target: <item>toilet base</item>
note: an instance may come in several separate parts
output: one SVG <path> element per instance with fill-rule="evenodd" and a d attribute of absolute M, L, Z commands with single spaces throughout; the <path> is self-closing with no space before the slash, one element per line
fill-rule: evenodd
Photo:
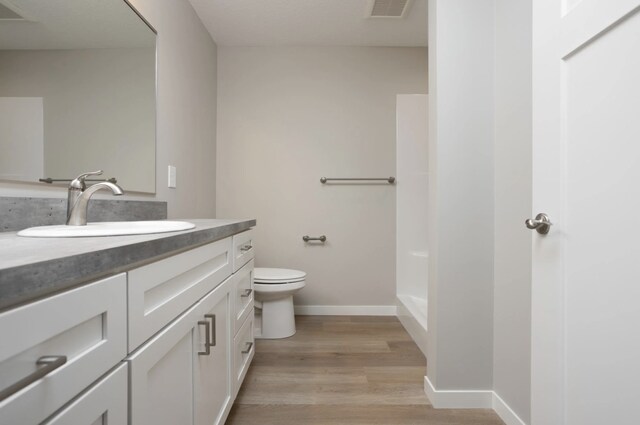
<path fill-rule="evenodd" d="M 261 318 L 261 329 L 260 336 L 256 335 L 257 338 L 266 339 L 277 339 L 290 337 L 296 333 L 295 320 L 295 316 L 293 304 L 293 296 L 287 296 L 279 299 L 262 301 Z"/>

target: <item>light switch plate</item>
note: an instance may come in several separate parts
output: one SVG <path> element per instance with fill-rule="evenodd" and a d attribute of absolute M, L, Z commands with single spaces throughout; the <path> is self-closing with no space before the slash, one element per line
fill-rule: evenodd
<path fill-rule="evenodd" d="M 168 187 L 171 188 L 176 188 L 176 167 L 169 164 L 168 169 Z"/>

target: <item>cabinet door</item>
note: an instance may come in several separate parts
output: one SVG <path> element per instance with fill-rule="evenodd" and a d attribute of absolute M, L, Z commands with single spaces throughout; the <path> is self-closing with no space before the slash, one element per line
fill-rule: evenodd
<path fill-rule="evenodd" d="M 194 354 L 194 339 L 199 338 L 197 322 L 191 309 L 187 311 L 129 357 L 130 377 L 130 402 L 131 424 L 140 425 L 171 425 L 182 424 L 189 425 L 193 423 L 193 370 L 192 361 Z"/>
<path fill-rule="evenodd" d="M 126 425 L 128 420 L 127 399 L 127 364 L 123 363 L 80 395 L 67 406 L 47 420 L 41 425 Z"/>
<path fill-rule="evenodd" d="M 195 425 L 216 425 L 223 424 L 231 406 L 231 388 L 230 371 L 231 367 L 230 338 L 231 333 L 230 306 L 230 294 L 229 290 L 232 286 L 230 280 L 213 291 L 198 304 L 198 313 L 202 316 L 201 320 L 208 321 L 210 328 L 209 343 L 209 350 L 204 350 L 206 354 L 196 354 L 194 357 Z M 194 339 L 194 353 L 201 353 L 206 341 L 206 336 L 200 331 L 199 338 Z"/>

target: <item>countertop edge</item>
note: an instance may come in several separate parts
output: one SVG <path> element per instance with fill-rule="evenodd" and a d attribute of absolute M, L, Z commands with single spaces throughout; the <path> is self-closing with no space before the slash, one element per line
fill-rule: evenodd
<path fill-rule="evenodd" d="M 166 237 L 88 252 L 76 255 L 22 265 L 0 270 L 0 312 L 31 302 L 110 276 L 136 268 L 202 245 L 220 240 L 249 229 L 256 225 L 256 219 L 236 222 L 213 227 L 199 228 L 178 233 L 168 233 Z"/>

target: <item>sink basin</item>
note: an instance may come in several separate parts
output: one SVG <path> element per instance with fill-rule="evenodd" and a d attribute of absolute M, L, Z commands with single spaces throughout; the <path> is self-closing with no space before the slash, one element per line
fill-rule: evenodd
<path fill-rule="evenodd" d="M 89 223 L 84 226 L 75 226 L 61 225 L 33 227 L 19 231 L 17 236 L 30 237 L 52 238 L 55 237 L 87 237 L 110 236 L 134 235 L 173 232 L 191 229 L 196 226 L 192 223 L 181 221 L 134 221 L 130 222 L 107 222 Z"/>

